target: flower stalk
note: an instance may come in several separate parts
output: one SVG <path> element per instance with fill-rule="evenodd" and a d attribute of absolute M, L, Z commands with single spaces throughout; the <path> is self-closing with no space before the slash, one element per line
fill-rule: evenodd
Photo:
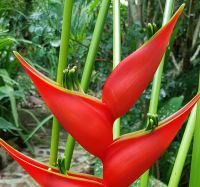
<path fill-rule="evenodd" d="M 149 113 L 153 115 L 155 115 L 157 114 L 157 110 L 158 106 L 159 96 L 161 84 L 162 75 L 163 71 L 165 55 L 164 55 L 158 68 L 155 74 L 153 81 L 151 96 L 150 100 Z M 163 26 L 169 21 L 172 14 L 174 4 L 174 0 L 166 0 L 165 8 L 164 13 L 163 20 L 162 24 Z M 147 170 L 142 176 L 140 179 L 140 187 L 146 187 L 148 186 L 149 170 Z"/>
<path fill-rule="evenodd" d="M 73 0 L 65 0 L 64 5 L 63 21 L 61 37 L 61 42 L 59 55 L 59 59 L 57 73 L 57 78 L 56 80 L 58 84 L 62 86 L 64 73 L 63 72 L 66 67 L 67 63 L 67 61 L 69 42 L 70 35 L 71 21 L 72 10 L 73 4 Z M 53 120 L 52 133 L 51 140 L 50 157 L 49 164 L 52 166 L 56 166 L 58 152 L 59 136 L 60 129 L 60 125 L 57 119 L 54 116 Z"/>
<path fill-rule="evenodd" d="M 121 38 L 120 19 L 120 0 L 113 0 L 113 69 L 118 65 L 121 60 Z M 113 138 L 115 139 L 119 137 L 120 135 L 120 118 L 119 118 L 115 120 L 113 128 Z"/>
<path fill-rule="evenodd" d="M 200 143 L 200 102 L 198 102 L 197 105 L 196 123 L 195 127 L 194 138 L 194 139 L 192 155 L 192 160 L 191 167 L 190 178 L 189 187 L 195 187 L 200 185 L 200 166 L 199 168 L 200 162 L 200 151 L 199 147 Z M 199 75 L 199 84 L 198 91 L 200 94 L 200 72 Z"/>
<path fill-rule="evenodd" d="M 78 80 L 77 72 L 77 68 L 78 67 L 74 66 L 70 69 L 71 68 L 68 68 L 64 70 L 65 74 L 63 81 L 63 83 L 67 89 L 72 90 L 72 91 L 76 89 L 76 88 L 80 90 L 80 88 Z M 73 152 L 75 145 L 75 139 L 68 133 L 65 149 L 64 154 L 63 163 L 61 163 L 65 174 L 70 168 L 71 162 L 73 154 Z"/>
<path fill-rule="evenodd" d="M 93 34 L 89 49 L 88 54 L 86 60 L 85 66 L 84 68 L 82 77 L 81 82 L 81 86 L 84 92 L 86 92 L 89 86 L 91 74 L 92 74 L 93 64 L 94 64 L 98 49 L 101 36 L 104 26 L 106 18 L 110 4 L 111 0 L 103 0 L 101 6 L 97 19 Z"/>
<path fill-rule="evenodd" d="M 72 158 L 73 154 L 73 152 L 75 145 L 75 140 L 69 133 L 68 135 L 66 144 L 65 153 L 64 151 L 65 159 L 65 168 L 67 172 L 70 168 Z"/>

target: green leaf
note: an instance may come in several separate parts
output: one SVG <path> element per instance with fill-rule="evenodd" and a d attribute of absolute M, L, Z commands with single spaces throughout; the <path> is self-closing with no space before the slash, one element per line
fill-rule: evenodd
<path fill-rule="evenodd" d="M 30 138 L 32 138 L 35 133 L 41 128 L 52 118 L 53 118 L 53 115 L 50 115 L 46 117 L 43 121 L 39 122 L 36 128 L 29 134 L 25 140 L 26 143 Z"/>
<path fill-rule="evenodd" d="M 0 69 L 0 75 L 5 83 L 5 85 L 1 91 L 3 92 L 2 97 L 5 97 L 6 93 L 10 101 L 12 114 L 16 128 L 20 128 L 19 119 L 17 108 L 16 100 L 15 96 L 15 92 L 13 88 L 13 87 L 15 84 L 18 85 L 15 81 L 11 79 L 8 73 L 5 69 Z M 33 152 L 31 145 L 27 142 L 25 142 L 26 137 L 25 133 L 24 135 L 21 131 L 18 131 L 18 132 L 20 136 L 23 140 L 26 145 L 27 145 L 31 152 Z"/>
<path fill-rule="evenodd" d="M 174 113 L 181 107 L 183 100 L 183 96 L 178 96 L 180 97 L 174 97 L 170 99 L 166 102 L 164 104 L 158 111 L 158 115 L 160 120 L 162 120 L 167 117 Z"/>
<path fill-rule="evenodd" d="M 7 86 L 2 87 L 0 87 L 4 89 L 1 89 L 1 93 L 3 93 L 4 93 L 4 95 L 2 94 L 2 98 L 3 96 L 5 97 L 5 96 L 9 97 L 10 102 L 11 106 L 12 113 L 16 127 L 19 127 L 18 116 L 17 108 L 16 104 L 15 95 L 14 91 L 12 87 L 5 85 Z"/>
<path fill-rule="evenodd" d="M 12 79 L 10 77 L 6 69 L 0 69 L 0 76 L 3 80 L 5 84 L 10 86 L 17 85 L 18 85 L 18 83 Z"/>
<path fill-rule="evenodd" d="M 20 129 L 16 127 L 13 125 L 13 124 L 1 117 L 0 118 L 0 129 L 6 131 L 15 130 L 16 131 Z"/>
<path fill-rule="evenodd" d="M 0 50 L 1 50 L 7 46 L 11 45 L 13 42 L 13 40 L 9 38 L 2 38 L 4 39 L 0 39 Z"/>
<path fill-rule="evenodd" d="M 8 86 L 1 86 L 0 89 L 0 100 L 6 97 L 9 97 L 7 90 L 8 92 L 7 87 Z"/>

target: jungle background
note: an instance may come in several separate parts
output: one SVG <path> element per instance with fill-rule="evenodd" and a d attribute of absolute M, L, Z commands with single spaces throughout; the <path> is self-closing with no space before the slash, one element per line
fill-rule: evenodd
<path fill-rule="evenodd" d="M 48 162 L 52 116 L 44 104 L 30 80 L 20 66 L 13 54 L 14 50 L 20 52 L 28 61 L 32 65 L 51 79 L 55 80 L 60 42 L 63 8 L 63 0 L 20 0 L 16 1 L 12 0 L 0 0 L 0 137 L 4 139 L 18 149 L 30 155 L 35 155 L 36 158 Z M 165 58 L 165 65 L 161 88 L 158 114 L 160 121 L 176 111 L 193 97 L 197 91 L 200 60 L 200 1 L 196 0 L 175 0 L 174 11 L 183 3 L 186 3 L 186 8 L 178 23 L 170 41 Z M 122 59 L 135 50 L 147 40 L 148 36 L 146 28 L 148 23 L 155 23 L 159 29 L 162 23 L 163 12 L 165 3 L 165 0 L 125 0 L 121 2 L 121 28 L 122 50 Z M 81 76 L 99 9 L 101 0 L 75 0 L 73 10 L 68 61 L 78 66 L 79 78 Z M 111 72 L 112 68 L 112 5 L 111 5 L 102 36 L 90 85 L 89 94 L 100 97 L 102 88 L 106 79 Z M 148 110 L 151 88 L 151 83 L 142 96 L 131 110 L 121 120 L 121 130 L 122 134 L 143 128 L 145 124 Z M 168 183 L 169 179 L 184 130 L 183 128 L 168 149 L 161 158 L 151 169 L 152 181 L 155 177 L 158 187 Z M 21 176 L 26 175 L 21 170 L 17 170 L 10 157 L 0 150 L 0 186 L 14 185 Z M 101 164 L 77 145 L 73 162 L 73 168 L 78 171 L 101 175 Z M 191 150 L 190 150 L 185 163 L 184 170 L 182 174 L 180 186 L 188 186 L 189 175 L 191 159 Z M 62 153 L 66 137 L 66 133 L 62 130 L 61 137 L 60 153 Z M 21 182 L 19 186 L 31 186 L 33 182 L 27 183 Z M 23 175 L 18 175 L 21 171 Z"/>

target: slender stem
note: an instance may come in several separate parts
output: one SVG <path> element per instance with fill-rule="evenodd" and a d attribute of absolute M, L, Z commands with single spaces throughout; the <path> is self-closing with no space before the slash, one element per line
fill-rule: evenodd
<path fill-rule="evenodd" d="M 65 166 L 66 170 L 69 170 L 70 168 L 72 157 L 75 144 L 75 139 L 69 134 L 68 134 L 66 146 L 65 153 L 64 152 L 65 158 Z"/>
<path fill-rule="evenodd" d="M 63 21 L 61 39 L 61 43 L 59 56 L 59 60 L 57 72 L 57 82 L 61 85 L 62 85 L 63 79 L 63 71 L 65 68 L 67 63 L 67 59 L 69 42 L 70 33 L 71 23 L 71 17 L 73 4 L 73 0 L 65 0 L 64 6 Z M 57 119 L 54 116 L 53 123 L 52 131 L 51 142 L 50 156 L 50 160 L 49 162 L 51 166 L 55 166 L 56 165 L 58 149 L 59 139 L 60 125 Z"/>
<path fill-rule="evenodd" d="M 65 158 L 65 170 L 68 171 L 70 169 L 72 158 L 75 145 L 75 139 L 69 134 L 68 134 L 66 142 L 64 154 Z M 70 90 L 74 90 L 73 86 L 72 85 L 72 81 L 73 81 L 75 80 L 71 80 L 70 84 L 71 82 L 71 84 L 69 88 Z"/>
<path fill-rule="evenodd" d="M 163 57 L 159 66 L 159 67 L 156 72 L 153 80 L 153 84 L 151 96 L 149 109 L 149 113 L 154 114 L 158 113 L 157 112 L 159 96 L 161 83 L 162 76 L 164 64 L 164 55 Z M 174 2 L 174 0 L 166 0 L 166 2 L 165 7 L 163 20 L 162 25 L 165 25 L 168 21 L 170 18 L 172 14 Z M 149 171 L 145 171 L 147 172 L 143 174 L 140 180 L 140 187 L 147 187 L 148 185 Z"/>
<path fill-rule="evenodd" d="M 81 89 L 85 92 L 87 91 L 91 76 L 92 71 L 96 56 L 99 45 L 100 39 L 103 29 L 108 11 L 110 4 L 110 0 L 103 0 L 97 19 L 96 25 L 95 26 L 93 36 L 90 45 L 86 61 L 82 77 L 81 84 Z M 66 169 L 69 170 L 73 153 L 75 142 L 74 138 L 70 135 L 68 135 L 65 151 L 66 162 L 65 163 Z"/>
<path fill-rule="evenodd" d="M 119 118 L 115 120 L 113 128 L 113 139 L 115 139 L 119 137 L 120 135 L 120 118 Z"/>
<path fill-rule="evenodd" d="M 168 187 L 177 187 L 179 183 L 182 172 L 187 155 L 191 143 L 193 136 L 195 127 L 196 115 L 197 107 L 196 104 L 192 111 L 190 116 L 184 133 L 179 149 L 175 162 L 171 175 L 169 182 Z"/>
<path fill-rule="evenodd" d="M 189 187 L 195 187 L 200 186 L 200 153 L 199 144 L 200 146 L 200 100 L 197 104 L 197 108 L 196 123 L 194 135 L 193 149 L 192 154 L 192 160 L 191 167 L 190 178 Z M 200 93 L 200 72 L 199 75 L 199 84 L 198 93 Z"/>
<path fill-rule="evenodd" d="M 75 0 L 65 0 L 64 8 L 63 21 L 61 37 L 61 43 L 59 55 L 59 60 L 57 72 L 57 81 L 61 86 L 63 82 L 63 78 L 64 74 L 63 71 L 66 67 L 67 63 L 67 59 L 69 48 L 70 31 L 71 29 L 71 18 L 72 14 L 73 2 Z"/>
<path fill-rule="evenodd" d="M 90 81 L 90 79 L 94 62 L 95 62 L 95 57 L 96 59 L 97 52 L 99 45 L 101 34 L 103 30 L 104 25 L 108 11 L 110 5 L 110 1 L 112 0 L 103 0 L 101 6 L 97 19 L 94 31 L 88 53 L 84 69 L 81 82 L 81 86 L 84 92 L 87 91 Z"/>
<path fill-rule="evenodd" d="M 120 0 L 113 0 L 113 69 L 118 65 L 121 60 L 121 43 L 120 20 Z M 120 119 L 119 117 L 116 121 L 115 119 L 113 130 L 113 137 L 114 139 L 119 137 L 120 135 Z"/>
<path fill-rule="evenodd" d="M 120 23 L 120 0 L 113 0 L 113 69 L 118 65 L 121 60 L 121 40 Z M 113 138 L 115 139 L 119 137 L 120 135 L 120 118 L 119 118 L 115 120 L 113 128 Z"/>
<path fill-rule="evenodd" d="M 113 0 L 113 68 L 114 68 L 118 65 L 121 60 L 121 39 L 120 18 L 120 0 Z"/>
<path fill-rule="evenodd" d="M 159 98 L 160 89 L 161 85 L 162 76 L 164 64 L 164 56 L 163 56 L 162 60 L 159 66 L 159 67 L 156 72 L 153 81 L 153 85 L 151 95 L 149 110 L 149 113 L 157 113 L 158 104 Z M 174 0 L 167 0 L 165 5 L 165 9 L 164 14 L 162 25 L 163 26 L 168 22 L 172 14 L 173 8 Z"/>

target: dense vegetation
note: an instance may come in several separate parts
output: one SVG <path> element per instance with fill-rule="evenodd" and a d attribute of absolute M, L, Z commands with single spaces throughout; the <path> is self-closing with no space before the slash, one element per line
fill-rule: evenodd
<path fill-rule="evenodd" d="M 0 103 L 0 135 L 7 139 L 11 139 L 16 135 L 23 143 L 29 136 L 29 141 L 25 141 L 31 150 L 30 138 L 34 138 L 34 133 L 26 129 L 26 125 L 20 117 L 19 112 L 23 110 L 28 113 L 36 122 L 36 128 L 38 129 L 52 117 L 48 116 L 44 119 L 39 119 L 28 109 L 23 107 L 23 103 L 27 103 L 27 99 L 36 92 L 32 84 L 24 73 L 14 57 L 12 51 L 14 50 L 18 51 L 27 58 L 29 62 L 42 72 L 52 79 L 55 79 L 58 59 L 62 21 L 63 1 L 55 0 L 44 1 L 34 0 L 0 0 Z M 159 104 L 159 118 L 163 119 L 176 111 L 194 96 L 197 91 L 200 60 L 200 3 L 196 0 L 185 1 L 186 9 L 173 34 L 165 59 L 165 65 Z M 159 29 L 162 22 L 164 4 L 165 2 L 161 0 L 151 0 L 140 1 L 128 0 L 129 4 L 125 3 L 121 4 L 122 53 L 122 59 L 135 50 L 148 39 L 147 23 L 155 23 Z M 92 35 L 99 7 L 101 1 L 97 0 L 92 1 L 86 0 L 76 0 L 73 9 L 71 34 L 70 39 L 69 64 L 78 66 L 79 76 L 81 76 Z M 110 9 L 102 37 L 91 81 L 89 93 L 100 97 L 104 82 L 112 69 L 112 6 Z M 122 118 L 122 133 L 138 130 L 144 127 L 146 120 L 151 90 L 151 84 L 140 99 L 127 115 Z M 152 169 L 152 174 L 157 178 L 167 184 L 168 182 L 184 129 L 183 128 L 170 147 Z M 188 155 L 180 186 L 185 186 L 188 182 L 191 157 L 191 150 Z M 184 2 L 179 0 L 175 5 L 175 9 Z"/>

